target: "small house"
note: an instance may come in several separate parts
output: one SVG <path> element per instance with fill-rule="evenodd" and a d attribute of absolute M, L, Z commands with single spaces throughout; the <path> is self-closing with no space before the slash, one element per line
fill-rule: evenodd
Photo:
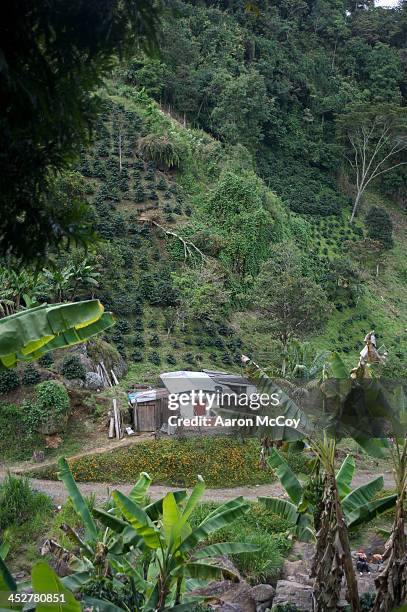
<path fill-rule="evenodd" d="M 221 371 L 204 370 L 200 371 L 183 371 L 167 372 L 160 375 L 164 388 L 136 389 L 128 394 L 129 404 L 131 408 L 134 430 L 139 433 L 162 430 L 171 435 L 177 430 L 177 426 L 169 423 L 168 418 L 176 416 L 187 420 L 195 417 L 206 417 L 206 424 L 211 428 L 219 410 L 234 410 L 236 399 L 243 394 L 250 395 L 256 392 L 256 387 L 246 379 L 240 376 Z M 206 428 L 196 424 L 184 427 L 201 431 Z"/>
<path fill-rule="evenodd" d="M 163 423 L 168 421 L 168 390 L 165 388 L 160 388 L 156 389 L 145 389 L 132 391 L 128 395 L 129 404 L 131 409 L 132 420 L 134 431 L 139 433 L 146 432 L 152 432 L 160 429 Z"/>

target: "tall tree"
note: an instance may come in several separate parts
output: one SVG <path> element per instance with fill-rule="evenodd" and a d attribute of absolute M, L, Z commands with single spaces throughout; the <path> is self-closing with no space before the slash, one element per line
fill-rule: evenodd
<path fill-rule="evenodd" d="M 329 305 L 323 289 L 313 280 L 302 273 L 301 253 L 294 243 L 286 242 L 274 245 L 270 251 L 270 259 L 264 263 L 256 282 L 256 290 L 258 303 L 269 323 L 270 328 L 280 340 L 285 347 L 292 337 L 301 338 L 305 335 L 321 329 L 326 320 L 329 313 Z"/>
<path fill-rule="evenodd" d="M 389 172 L 400 166 L 407 164 L 406 154 L 407 146 L 407 110 L 390 104 L 384 104 L 377 106 L 361 104 L 352 107 L 338 119 L 337 123 L 342 138 L 345 142 L 345 157 L 355 176 L 356 190 L 354 202 L 350 220 L 352 222 L 356 214 L 361 199 L 368 186 L 379 176 Z"/>
<path fill-rule="evenodd" d="M 81 238 L 84 231 L 81 206 L 77 203 L 65 209 L 56 206 L 52 198 L 54 177 L 75 159 L 80 144 L 86 140 L 97 106 L 94 93 L 103 75 L 110 71 L 117 59 L 139 43 L 149 50 L 155 42 L 158 18 L 153 0 L 97 0 L 85 1 L 51 0 L 45 3 L 38 0 L 21 0 L 2 3 L 0 11 L 0 45 L 1 49 L 0 86 L 1 109 L 0 114 L 0 205 L 2 212 L 0 220 L 0 252 L 12 252 L 24 258 L 36 258 L 44 254 L 48 244 L 56 244 L 64 237 Z"/>

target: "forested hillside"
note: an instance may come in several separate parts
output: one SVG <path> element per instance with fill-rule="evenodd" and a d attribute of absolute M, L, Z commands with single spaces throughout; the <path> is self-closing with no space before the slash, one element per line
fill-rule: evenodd
<path fill-rule="evenodd" d="M 397 9 L 375 8 L 372 2 L 306 2 L 302 0 L 248 3 L 240 0 L 226 2 L 170 2 L 163 23 L 160 55 L 153 59 L 141 54 L 120 65 L 99 92 L 102 110 L 90 146 L 81 151 L 81 164 L 58 180 L 59 195 L 67 200 L 85 196 L 90 205 L 87 215 L 99 239 L 86 255 L 79 249 L 55 259 L 67 276 L 65 297 L 97 297 L 119 318 L 108 338 L 131 365 L 131 380 L 150 380 L 159 370 L 197 367 L 238 368 L 242 352 L 279 371 L 286 353 L 294 363 L 311 361 L 320 350 L 337 349 L 349 363 L 354 363 L 362 335 L 373 328 L 390 352 L 387 374 L 402 372 L 407 338 L 406 190 L 407 180 L 405 160 L 407 76 L 407 11 L 405 2 Z M 352 223 L 350 217 L 358 195 L 356 172 L 364 154 L 368 164 L 382 136 L 383 146 L 374 156 L 379 168 L 360 195 Z M 48 282 L 36 284 L 37 298 L 48 297 L 59 281 L 48 271 Z M 93 283 L 73 275 L 84 258 L 96 276 Z M 353 144 L 370 132 L 369 146 L 355 152 Z"/>

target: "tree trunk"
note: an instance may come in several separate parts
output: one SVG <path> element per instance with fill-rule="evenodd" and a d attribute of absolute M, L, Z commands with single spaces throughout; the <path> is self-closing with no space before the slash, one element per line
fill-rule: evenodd
<path fill-rule="evenodd" d="M 358 192 L 356 196 L 352 212 L 350 219 L 350 223 L 352 223 L 354 219 L 357 209 L 362 193 L 363 192 L 359 191 Z"/>
<path fill-rule="evenodd" d="M 122 169 L 122 136 L 120 132 L 119 134 L 119 170 L 121 173 Z"/>
<path fill-rule="evenodd" d="M 377 591 L 373 612 L 386 612 L 403 603 L 407 598 L 407 552 L 405 530 L 405 521 L 403 503 L 405 495 L 404 489 L 397 502 L 395 520 L 393 526 L 392 533 L 386 544 L 384 556 L 385 563 L 383 568 L 379 575 L 375 580 Z"/>
<path fill-rule="evenodd" d="M 336 500 L 336 510 L 340 542 L 342 550 L 342 562 L 345 574 L 347 585 L 347 598 L 351 606 L 352 612 L 360 611 L 360 604 L 358 590 L 358 585 L 353 565 L 349 541 L 348 530 L 345 522 L 339 497 L 335 482 Z"/>
<path fill-rule="evenodd" d="M 325 478 L 324 507 L 321 518 L 321 527 L 317 534 L 316 548 L 311 570 L 311 576 L 314 580 L 315 612 L 337 612 L 340 597 L 342 578 L 345 570 L 349 596 L 352 612 L 360 612 L 360 607 L 357 584 L 351 557 L 347 528 L 344 521 L 335 479 L 335 475 L 327 474 Z"/>

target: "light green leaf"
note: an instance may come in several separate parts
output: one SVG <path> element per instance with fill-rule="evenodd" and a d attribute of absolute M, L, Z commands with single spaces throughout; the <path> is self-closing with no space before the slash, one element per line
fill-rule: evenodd
<path fill-rule="evenodd" d="M 288 464 L 274 447 L 270 452 L 270 456 L 267 458 L 267 462 L 270 467 L 275 470 L 280 481 L 290 498 L 295 504 L 299 504 L 303 495 L 303 488 L 294 473 L 291 469 Z"/>
<path fill-rule="evenodd" d="M 6 541 L 0 545 L 0 558 L 4 560 L 5 560 L 10 549 L 10 543 Z"/>
<path fill-rule="evenodd" d="M 333 378 L 342 379 L 350 378 L 350 373 L 347 368 L 345 364 L 336 352 L 332 352 L 329 362 L 331 371 Z"/>
<path fill-rule="evenodd" d="M 75 598 L 72 592 L 66 588 L 53 570 L 44 562 L 39 562 L 33 567 L 32 574 L 32 582 L 33 588 L 36 593 L 50 593 L 63 595 L 65 599 L 65 603 L 53 603 L 52 608 L 53 612 L 80 612 L 81 608 L 79 603 Z M 36 604 L 36 612 L 49 612 L 50 608 L 49 604 Z"/>
<path fill-rule="evenodd" d="M 355 461 L 353 457 L 348 454 L 342 464 L 336 476 L 336 480 L 339 496 L 341 500 L 343 498 L 350 493 L 351 489 L 350 485 L 352 481 L 355 469 Z"/>
<path fill-rule="evenodd" d="M 102 304 L 97 300 L 88 300 L 88 301 L 60 304 L 44 305 L 20 311 L 15 314 L 0 319 L 0 365 L 1 369 L 13 367 L 20 361 L 31 361 L 56 348 L 61 348 L 85 341 L 94 334 L 99 333 L 114 324 L 113 316 L 109 313 L 105 313 Z"/>
<path fill-rule="evenodd" d="M 179 526 L 180 520 L 180 513 L 173 494 L 170 492 L 165 495 L 163 502 L 163 529 L 164 533 L 168 546 L 172 546 L 178 532 L 177 526 Z"/>
<path fill-rule="evenodd" d="M 157 521 L 162 514 L 163 498 L 162 498 L 145 507 L 144 510 L 149 517 L 153 521 Z M 180 490 L 178 491 L 174 491 L 173 494 L 177 504 L 183 501 L 187 496 L 186 490 Z"/>
<path fill-rule="evenodd" d="M 60 470 L 58 473 L 58 477 L 64 484 L 71 498 L 74 508 L 81 518 L 84 525 L 87 538 L 91 540 L 97 540 L 97 528 L 93 520 L 88 507 L 83 497 L 78 488 L 66 459 L 61 457 L 58 461 L 58 465 Z"/>
<path fill-rule="evenodd" d="M 129 494 L 129 498 L 136 503 L 140 504 L 144 504 L 147 492 L 151 484 L 152 480 L 147 472 L 141 472 L 138 480 Z"/>
<path fill-rule="evenodd" d="M 0 559 L 0 591 L 17 591 L 17 585 L 12 576 L 5 562 L 1 556 Z"/>
<path fill-rule="evenodd" d="M 150 548 L 157 549 L 160 545 L 160 535 L 154 526 L 150 518 L 143 509 L 129 498 L 119 491 L 114 491 L 112 494 L 114 501 L 130 524 L 135 528 L 137 532 L 144 540 L 146 545 Z"/>

